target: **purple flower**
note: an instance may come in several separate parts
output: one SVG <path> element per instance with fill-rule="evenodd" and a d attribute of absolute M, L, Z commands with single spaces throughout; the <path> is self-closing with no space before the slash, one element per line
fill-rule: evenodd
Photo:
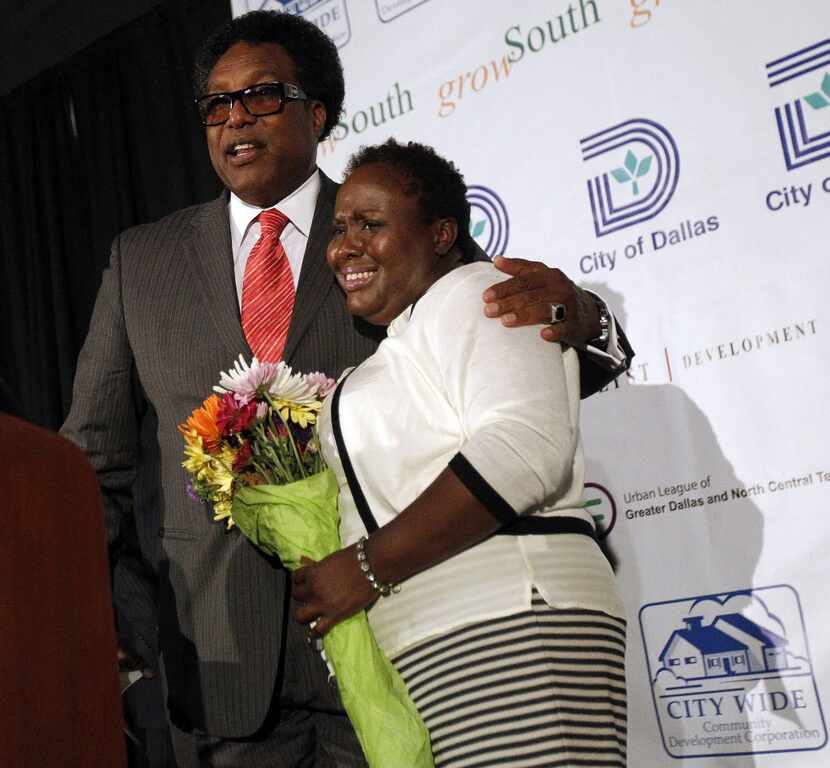
<path fill-rule="evenodd" d="M 203 503 L 203 501 L 196 491 L 193 484 L 192 478 L 188 477 L 186 481 L 186 492 L 188 496 L 192 501 L 196 502 Z"/>
<path fill-rule="evenodd" d="M 222 395 L 231 392 L 240 405 L 246 405 L 255 398 L 257 393 L 261 388 L 267 390 L 273 383 L 284 364 L 278 364 L 263 362 L 254 357 L 250 365 L 246 363 L 242 355 L 240 355 L 234 366 L 226 372 L 221 372 L 219 386 L 214 387 L 214 391 Z"/>

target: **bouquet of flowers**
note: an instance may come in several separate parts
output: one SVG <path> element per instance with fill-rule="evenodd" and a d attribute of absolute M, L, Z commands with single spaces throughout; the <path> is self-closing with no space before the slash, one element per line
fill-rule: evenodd
<path fill-rule="evenodd" d="M 335 382 L 321 373 L 295 374 L 288 365 L 259 362 L 255 357 L 250 367 L 240 355 L 233 368 L 220 374 L 220 381 L 214 392 L 179 428 L 184 438 L 186 459 L 182 464 L 190 475 L 189 488 L 191 495 L 211 504 L 215 520 L 225 520 L 229 528 L 234 525 L 232 510 L 234 496 L 241 488 L 263 484 L 284 486 L 322 472 L 327 469 L 319 451 L 316 423 L 322 400 L 333 388 Z"/>
<path fill-rule="evenodd" d="M 284 363 L 260 363 L 255 357 L 249 366 L 241 355 L 231 370 L 222 373 L 214 393 L 179 426 L 185 442 L 185 461 L 190 495 L 212 505 L 215 519 L 236 527 L 264 552 L 279 557 L 286 569 L 300 568 L 302 559 L 319 560 L 340 549 L 337 481 L 321 456 L 316 424 L 323 398 L 334 388 L 334 382 L 322 373 L 296 374 Z M 364 610 L 333 627 L 323 639 L 324 653 L 336 677 L 341 698 L 371 767 L 405 766 L 430 768 L 433 763 L 428 733 L 398 673 L 377 645 Z"/>

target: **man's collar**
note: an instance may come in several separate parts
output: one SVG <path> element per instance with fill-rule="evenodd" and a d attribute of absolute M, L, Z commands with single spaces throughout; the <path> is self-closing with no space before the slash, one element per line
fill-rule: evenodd
<path fill-rule="evenodd" d="M 309 178 L 298 188 L 269 208 L 275 208 L 287 216 L 292 224 L 307 238 L 310 231 L 321 183 L 319 170 L 315 169 Z M 231 191 L 229 198 L 229 213 L 232 225 L 238 232 L 244 235 L 252 221 L 264 209 L 245 203 Z"/>

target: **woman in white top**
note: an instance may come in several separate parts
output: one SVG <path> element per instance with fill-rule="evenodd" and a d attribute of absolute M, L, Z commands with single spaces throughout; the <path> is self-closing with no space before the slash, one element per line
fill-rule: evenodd
<path fill-rule="evenodd" d="M 345 377 L 325 406 L 320 422 L 322 451 L 339 480 L 343 550 L 294 574 L 295 597 L 303 604 L 295 617 L 320 633 L 364 607 L 380 645 L 401 672 L 430 732 L 437 766 L 621 766 L 625 764 L 626 709 L 624 668 L 625 624 L 611 569 L 595 542 L 593 520 L 583 507 L 583 461 L 578 424 L 579 374 L 576 351 L 545 342 L 534 328 L 508 329 L 481 316 L 481 295 L 497 275 L 489 262 L 475 262 L 463 179 L 453 166 L 422 145 L 390 142 L 364 149 L 352 159 L 338 195 L 328 261 L 345 293 L 350 313 L 388 328 L 388 335 L 375 354 Z"/>

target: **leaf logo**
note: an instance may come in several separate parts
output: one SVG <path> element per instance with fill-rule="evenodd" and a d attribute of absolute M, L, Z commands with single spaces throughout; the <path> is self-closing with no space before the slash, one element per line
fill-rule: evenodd
<path fill-rule="evenodd" d="M 830 111 L 830 72 L 827 67 L 830 56 L 830 36 L 812 44 L 767 63 L 765 68 L 770 90 L 784 86 L 788 90 L 795 81 L 803 95 L 793 98 L 789 95 L 774 108 L 774 116 L 786 168 L 791 171 L 812 163 L 830 158 L 830 144 L 827 140 L 828 134 L 826 118 Z"/>
<path fill-rule="evenodd" d="M 629 150 L 626 155 L 624 163 L 624 167 L 613 169 L 610 173 L 618 183 L 623 183 L 632 182 L 632 191 L 634 196 L 639 195 L 639 187 L 637 180 L 647 174 L 651 168 L 652 156 L 650 155 L 639 161 L 633 152 Z"/>
<path fill-rule="evenodd" d="M 668 205 L 675 191 L 679 177 L 680 158 L 676 142 L 667 128 L 656 121 L 646 118 L 632 118 L 580 139 L 580 144 L 583 160 L 590 163 L 594 170 L 587 180 L 587 189 L 597 238 L 654 218 Z M 608 171 L 608 162 L 624 153 L 623 164 Z M 601 158 L 602 162 L 593 163 L 594 158 Z"/>
<path fill-rule="evenodd" d="M 481 220 L 474 222 L 471 219 L 470 226 L 470 233 L 472 238 L 476 239 L 484 232 L 486 225 L 486 220 Z"/>
<path fill-rule="evenodd" d="M 817 91 L 809 94 L 803 98 L 812 108 L 817 110 L 830 106 L 830 73 L 826 73 L 821 84 L 821 92 Z"/>

